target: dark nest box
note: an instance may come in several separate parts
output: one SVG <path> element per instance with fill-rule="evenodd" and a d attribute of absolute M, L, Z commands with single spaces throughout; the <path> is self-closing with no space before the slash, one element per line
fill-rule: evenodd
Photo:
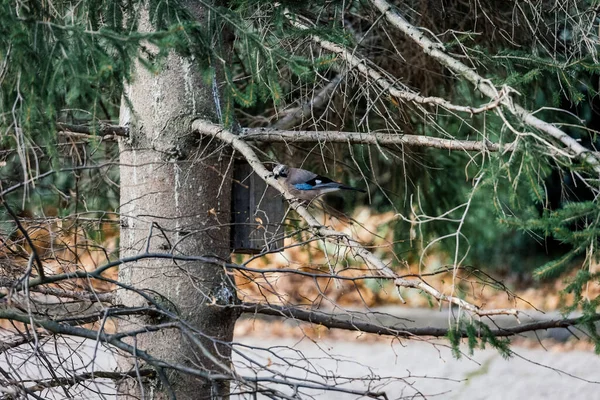
<path fill-rule="evenodd" d="M 283 197 L 277 190 L 269 186 L 255 173 L 250 165 L 246 161 L 237 160 L 234 164 L 232 196 L 232 226 L 231 233 L 232 251 L 236 253 L 254 254 L 281 249 L 284 244 L 285 229 L 284 225 L 285 209 Z"/>

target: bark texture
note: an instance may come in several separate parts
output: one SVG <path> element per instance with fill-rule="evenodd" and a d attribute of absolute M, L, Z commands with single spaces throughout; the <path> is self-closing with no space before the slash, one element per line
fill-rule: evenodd
<path fill-rule="evenodd" d="M 215 102 L 212 89 L 205 84 L 192 62 L 172 53 L 159 73 L 150 73 L 138 65 L 135 81 L 127 90 L 132 109 L 123 103 L 120 123 L 130 125 L 130 138 L 121 140 L 121 234 L 120 245 L 121 257 L 131 256 L 148 251 L 192 255 L 212 255 L 225 259 L 229 258 L 229 235 L 231 179 L 227 172 L 230 156 L 221 149 L 217 149 L 193 136 L 190 129 L 190 121 L 197 117 L 215 120 Z M 226 347 L 216 346 L 210 338 L 231 342 L 236 315 L 223 305 L 235 298 L 235 291 L 225 271 L 220 267 L 194 262 L 184 263 L 165 260 L 147 260 L 120 266 L 119 278 L 120 282 L 142 290 L 156 298 L 206 336 L 196 334 L 194 341 L 177 329 L 135 335 L 135 345 L 157 359 L 210 372 L 226 373 L 205 354 L 213 355 L 228 367 L 230 352 Z M 172 388 L 178 399 L 201 399 L 225 397 L 229 386 L 223 382 L 211 382 L 170 369 L 166 371 Z M 140 329 L 144 326 L 165 322 L 147 317 L 137 317 L 119 322 L 119 331 Z M 142 398 L 142 390 L 134 379 L 119 385 L 120 398 Z M 148 303 L 135 292 L 120 289 L 118 294 L 121 303 L 130 306 L 144 306 Z M 143 388 L 144 398 L 168 398 L 164 385 L 155 383 Z M 135 358 L 123 356 L 119 359 L 120 368 L 130 370 L 136 366 Z M 200 21 L 205 11 L 194 5 L 191 10 Z"/>

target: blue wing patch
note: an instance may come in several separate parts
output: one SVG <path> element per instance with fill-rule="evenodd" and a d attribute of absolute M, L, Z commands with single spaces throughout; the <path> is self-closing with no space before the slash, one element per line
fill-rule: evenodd
<path fill-rule="evenodd" d="M 311 190 L 315 187 L 307 183 L 302 183 L 300 184 L 295 184 L 294 187 L 299 190 Z"/>

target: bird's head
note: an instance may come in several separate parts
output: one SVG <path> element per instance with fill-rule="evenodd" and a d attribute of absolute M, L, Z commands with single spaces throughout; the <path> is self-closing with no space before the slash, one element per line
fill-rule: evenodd
<path fill-rule="evenodd" d="M 286 165 L 279 164 L 275 166 L 275 167 L 273 170 L 273 174 L 275 178 L 283 177 L 284 178 L 288 176 L 289 169 L 288 168 Z"/>

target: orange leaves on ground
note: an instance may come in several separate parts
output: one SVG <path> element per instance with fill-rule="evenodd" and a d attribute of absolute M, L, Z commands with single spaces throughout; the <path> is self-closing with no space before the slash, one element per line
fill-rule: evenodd
<path fill-rule="evenodd" d="M 285 240 L 286 249 L 280 253 L 271 254 L 249 261 L 247 267 L 259 269 L 264 272 L 237 271 L 235 275 L 240 297 L 243 301 L 254 302 L 267 302 L 275 304 L 302 304 L 327 309 L 337 306 L 372 306 L 379 303 L 381 295 L 387 296 L 380 283 L 358 278 L 373 274 L 366 267 L 363 260 L 355 256 L 351 248 L 342 248 L 324 240 L 310 240 L 309 236 L 296 236 Z M 393 234 L 391 223 L 394 219 L 394 213 L 373 214 L 371 209 L 365 207 L 357 210 L 352 220 L 333 217 L 326 215 L 322 216 L 323 224 L 356 238 L 383 258 L 387 255 L 392 254 Z M 331 277 L 317 278 L 311 275 L 323 275 L 334 274 L 347 279 L 338 279 Z"/>
<path fill-rule="evenodd" d="M 237 271 L 235 275 L 241 300 L 249 302 L 267 302 L 273 304 L 296 304 L 324 309 L 332 309 L 336 307 L 361 308 L 380 305 L 401 304 L 397 291 L 392 282 L 374 279 L 358 279 L 371 274 L 361 259 L 355 257 L 351 249 L 344 249 L 320 239 L 309 241 L 311 235 L 305 234 L 286 239 L 284 251 L 254 259 L 245 258 L 248 267 L 258 269 L 262 272 Z M 508 277 L 498 277 L 494 279 L 476 266 L 467 266 L 454 271 L 450 257 L 432 247 L 420 265 L 420 259 L 410 263 L 394 258 L 394 230 L 398 227 L 394 213 L 375 214 L 370 208 L 364 207 L 356 210 L 352 218 L 343 219 L 324 215 L 320 217 L 323 224 L 351 236 L 363 244 L 384 261 L 394 265 L 396 273 L 408 279 L 422 279 L 444 294 L 459 297 L 479 307 L 488 309 L 499 308 L 531 309 L 535 307 L 550 310 L 559 308 L 560 299 L 559 292 L 564 285 L 561 281 L 550 283 L 537 283 L 535 289 L 516 290 L 512 292 L 499 281 Z M 408 307 L 439 307 L 436 300 L 414 289 L 400 289 Z M 300 274 L 335 274 L 352 280 L 346 280 L 329 277 L 317 278 Z M 589 296 L 600 294 L 599 285 L 589 285 Z"/>
<path fill-rule="evenodd" d="M 76 225 L 56 218 L 39 223 L 24 224 L 31 244 L 22 233 L 18 232 L 10 238 L 2 237 L 3 247 L 0 251 L 0 277 L 10 282 L 25 276 L 30 255 L 36 253 L 43 266 L 46 276 L 79 271 L 91 271 L 104 264 L 116 253 L 118 242 L 118 222 L 92 222 L 93 226 Z M 41 293 L 31 291 L 28 298 L 24 298 L 22 293 L 9 293 L 7 288 L 3 288 L 3 293 L 9 295 L 8 302 L 30 302 L 35 310 L 52 316 L 56 312 L 64 312 L 68 309 L 71 313 L 78 314 L 77 301 Z M 110 283 L 96 279 L 70 279 L 44 286 L 41 288 L 56 289 L 70 293 L 87 292 L 103 293 L 112 291 L 115 287 Z M 22 324 L 14 324 L 3 320 L 0 326 L 12 332 L 16 329 L 23 330 Z M 118 272 L 116 267 L 103 272 L 104 277 L 116 280 Z M 93 231 L 102 241 L 92 239 L 88 233 Z M 111 321 L 107 321 L 106 329 L 113 329 Z M 32 277 L 37 276 L 37 271 L 34 267 L 31 272 Z"/>
<path fill-rule="evenodd" d="M 91 271 L 104 264 L 116 253 L 119 233 L 117 221 L 113 222 L 93 222 L 94 233 L 99 233 L 102 238 L 102 242 L 92 239 L 88 233 L 92 230 L 56 218 L 42 223 L 25 225 L 32 245 L 20 231 L 11 238 L 2 238 L 6 246 L 0 252 L 0 258 L 3 264 L 11 266 L 10 278 L 17 278 L 25 272 L 29 256 L 35 252 L 41 261 L 46 275 L 74 272 L 80 270 Z M 114 289 L 112 284 L 98 280 L 71 279 L 52 286 L 71 291 L 92 290 L 99 292 L 106 292 Z M 107 271 L 102 275 L 112 279 L 117 279 L 117 269 L 113 268 Z M 37 275 L 35 267 L 31 275 Z"/>

